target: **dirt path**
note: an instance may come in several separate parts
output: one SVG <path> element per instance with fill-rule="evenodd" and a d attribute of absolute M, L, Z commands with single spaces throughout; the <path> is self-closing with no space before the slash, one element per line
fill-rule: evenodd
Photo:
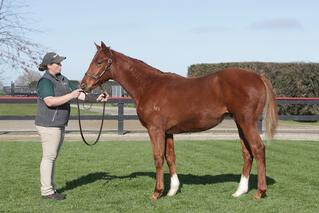
<path fill-rule="evenodd" d="M 20 140 L 24 141 L 37 140 L 39 139 L 34 125 L 34 121 L 19 121 L 14 120 L 10 121 L 0 121 L 0 141 L 9 140 Z M 136 120 L 124 122 L 124 129 L 127 133 L 124 135 L 117 135 L 117 121 L 112 121 L 106 120 L 103 129 L 102 140 L 149 140 L 145 128 Z M 176 135 L 174 139 L 181 140 L 185 140 L 189 139 L 194 140 L 205 140 L 228 139 L 238 139 L 238 135 L 236 126 L 233 120 L 225 120 L 216 127 L 207 131 L 199 133 L 184 134 Z M 319 127 L 315 125 L 306 123 L 294 124 L 292 125 L 286 122 L 281 122 L 278 128 L 278 132 L 275 138 L 280 139 L 311 140 L 319 140 Z M 79 132 L 78 124 L 76 120 L 72 120 L 67 127 L 66 140 L 81 140 Z M 87 132 L 85 133 L 88 138 L 94 138 L 99 127 L 100 121 L 83 121 L 83 127 Z"/>

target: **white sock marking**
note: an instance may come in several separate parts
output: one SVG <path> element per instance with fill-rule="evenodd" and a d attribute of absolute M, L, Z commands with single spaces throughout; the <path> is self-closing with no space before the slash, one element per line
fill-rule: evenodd
<path fill-rule="evenodd" d="M 179 188 L 180 183 L 178 177 L 176 173 L 171 176 L 171 180 L 170 189 L 167 195 L 168 196 L 174 196 L 178 190 Z"/>
<path fill-rule="evenodd" d="M 239 185 L 235 193 L 232 194 L 233 197 L 238 197 L 245 193 L 249 192 L 248 191 L 249 176 L 247 177 L 246 177 L 243 175 L 241 175 L 241 177 Z"/>

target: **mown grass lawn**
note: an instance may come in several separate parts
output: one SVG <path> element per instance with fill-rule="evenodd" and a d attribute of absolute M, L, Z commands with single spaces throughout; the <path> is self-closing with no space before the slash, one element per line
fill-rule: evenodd
<path fill-rule="evenodd" d="M 149 201 L 149 197 L 154 189 L 154 181 L 155 171 L 149 142 L 101 142 L 92 148 L 86 146 L 80 142 L 66 142 L 63 146 L 56 167 L 56 180 L 59 191 L 67 195 L 67 199 L 61 202 L 40 199 L 39 190 L 39 164 L 41 156 L 41 150 L 40 143 L 32 142 L 0 142 L 0 211 L 9 212 L 318 212 L 319 206 L 319 142 L 274 141 L 267 149 L 267 167 L 268 197 L 258 201 L 252 199 L 256 190 L 257 180 L 255 162 L 250 181 L 250 192 L 238 199 L 231 197 L 237 186 L 239 180 L 242 167 L 241 149 L 238 141 L 177 141 L 175 145 L 177 158 L 177 168 L 182 187 L 180 193 L 173 197 L 164 196 L 156 202 Z M 165 166 L 165 172 L 166 194 L 169 187 L 169 178 L 167 166 Z"/>

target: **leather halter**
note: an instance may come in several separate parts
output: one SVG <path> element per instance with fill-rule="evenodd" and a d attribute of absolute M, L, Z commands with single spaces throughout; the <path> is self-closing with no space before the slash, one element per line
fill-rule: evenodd
<path fill-rule="evenodd" d="M 95 80 L 96 80 L 96 82 L 100 81 L 100 79 L 104 74 L 107 71 L 111 70 L 112 66 L 111 68 L 113 60 L 112 59 L 112 52 L 110 48 L 109 47 L 110 56 L 107 61 L 107 65 L 106 66 L 101 73 L 97 73 L 96 75 L 86 72 L 85 75 Z"/>

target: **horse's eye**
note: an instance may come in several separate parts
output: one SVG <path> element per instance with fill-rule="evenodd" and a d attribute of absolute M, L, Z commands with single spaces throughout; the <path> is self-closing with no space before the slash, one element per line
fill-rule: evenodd
<path fill-rule="evenodd" d="M 100 65 L 104 62 L 102 61 L 98 61 L 97 64 Z"/>

